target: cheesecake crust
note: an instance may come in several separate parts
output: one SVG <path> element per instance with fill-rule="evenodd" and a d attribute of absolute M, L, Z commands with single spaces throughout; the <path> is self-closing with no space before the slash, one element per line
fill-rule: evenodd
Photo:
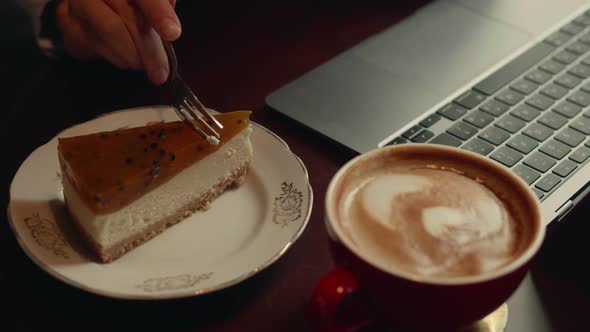
<path fill-rule="evenodd" d="M 77 230 L 82 236 L 89 249 L 104 263 L 108 263 L 113 261 L 142 244 L 158 235 L 168 228 L 187 218 L 197 211 L 207 210 L 210 206 L 211 202 L 223 193 L 227 189 L 233 186 L 237 187 L 244 183 L 250 167 L 250 161 L 247 161 L 232 172 L 230 176 L 220 181 L 208 191 L 204 193 L 196 199 L 188 203 L 173 214 L 149 226 L 140 233 L 131 236 L 109 247 L 105 248 L 94 240 L 84 229 L 79 221 L 70 212 L 70 217 Z"/>

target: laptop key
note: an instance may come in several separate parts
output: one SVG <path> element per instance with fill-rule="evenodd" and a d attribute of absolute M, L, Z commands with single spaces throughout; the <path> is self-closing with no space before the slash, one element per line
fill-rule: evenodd
<path fill-rule="evenodd" d="M 574 171 L 577 167 L 577 165 L 573 162 L 569 160 L 564 160 L 553 169 L 553 173 L 561 177 L 566 177 Z"/>
<path fill-rule="evenodd" d="M 544 141 L 553 134 L 553 130 L 541 124 L 537 123 L 533 123 L 524 130 L 523 133 L 528 136 L 535 139 L 540 142 Z"/>
<path fill-rule="evenodd" d="M 550 191 L 561 182 L 560 178 L 553 174 L 547 174 L 547 175 L 543 177 L 540 181 L 535 184 L 535 187 L 545 192 L 549 192 Z"/>
<path fill-rule="evenodd" d="M 471 90 L 458 97 L 454 102 L 468 109 L 471 109 L 478 105 L 486 99 L 486 96 L 474 90 Z"/>
<path fill-rule="evenodd" d="M 542 173 L 546 172 L 552 167 L 556 164 L 556 161 L 550 157 L 539 152 L 533 152 L 528 158 L 524 160 L 524 164 Z"/>
<path fill-rule="evenodd" d="M 541 112 L 534 108 L 526 104 L 522 104 L 520 105 L 510 112 L 510 114 L 523 120 L 529 122 L 531 121 L 538 116 Z"/>
<path fill-rule="evenodd" d="M 524 98 L 524 95 L 516 91 L 510 89 L 506 89 L 500 93 L 495 98 L 509 105 L 514 105 L 516 104 Z"/>
<path fill-rule="evenodd" d="M 549 112 L 545 114 L 540 118 L 539 118 L 538 122 L 543 124 L 552 129 L 557 130 L 567 123 L 568 119 L 565 117 L 558 114 L 554 112 Z"/>
<path fill-rule="evenodd" d="M 558 47 L 564 44 L 569 40 L 573 37 L 572 36 L 568 34 L 560 32 L 555 32 L 545 39 L 545 42 L 550 44 L 556 47 Z"/>
<path fill-rule="evenodd" d="M 579 25 L 585 26 L 589 26 L 590 24 L 590 17 L 582 14 L 577 18 L 573 20 L 573 22 Z"/>
<path fill-rule="evenodd" d="M 578 39 L 578 41 L 588 44 L 590 44 L 590 32 L 587 32 Z M 589 19 L 590 19 L 590 17 L 586 17 Z"/>
<path fill-rule="evenodd" d="M 539 190 L 535 188 L 531 188 L 532 190 L 536 195 L 539 200 L 540 200 L 544 197 L 544 193 Z"/>
<path fill-rule="evenodd" d="M 568 101 L 562 101 L 553 108 L 553 112 L 554 111 L 566 117 L 571 118 L 575 117 L 578 114 L 582 111 L 581 107 L 572 103 Z"/>
<path fill-rule="evenodd" d="M 572 122 L 569 127 L 579 131 L 584 134 L 586 135 L 590 135 L 590 119 L 585 117 L 581 117 L 572 121 Z"/>
<path fill-rule="evenodd" d="M 568 91 L 567 89 L 553 83 L 551 83 L 544 87 L 541 91 L 541 93 L 553 99 L 557 100 L 563 97 Z"/>
<path fill-rule="evenodd" d="M 545 110 L 551 106 L 554 102 L 552 99 L 547 97 L 540 94 L 537 94 L 527 99 L 526 104 L 530 105 L 536 108 L 541 110 Z"/>
<path fill-rule="evenodd" d="M 589 49 L 590 51 L 590 46 L 587 45 L 580 42 L 576 42 L 567 46 L 566 49 L 571 52 L 576 54 L 581 55 L 585 54 Z"/>
<path fill-rule="evenodd" d="M 526 166 L 521 164 L 522 165 L 518 165 L 512 170 L 529 185 L 533 183 L 535 181 L 540 177 L 540 174 L 536 171 Z"/>
<path fill-rule="evenodd" d="M 414 126 L 405 131 L 401 136 L 407 139 L 410 139 L 420 131 L 423 129 L 422 127 L 418 125 L 414 125 Z"/>
<path fill-rule="evenodd" d="M 508 141 L 507 145 L 512 148 L 524 154 L 528 154 L 538 146 L 538 143 L 534 140 L 523 135 L 519 135 L 514 137 Z"/>
<path fill-rule="evenodd" d="M 465 144 L 462 148 L 466 150 L 474 152 L 480 154 L 484 156 L 488 155 L 490 152 L 494 150 L 494 146 L 478 138 L 474 138 Z"/>
<path fill-rule="evenodd" d="M 570 73 L 580 78 L 584 79 L 590 77 L 590 67 L 587 66 L 582 64 L 578 64 L 569 69 L 569 73 Z"/>
<path fill-rule="evenodd" d="M 555 55 L 553 57 L 554 60 L 563 64 L 566 65 L 570 64 L 577 60 L 578 56 L 574 53 L 564 50 L 559 52 Z"/>
<path fill-rule="evenodd" d="M 495 160 L 508 167 L 511 167 L 524 157 L 522 154 L 510 148 L 506 147 L 501 147 L 493 152 L 489 157 Z"/>
<path fill-rule="evenodd" d="M 590 81 L 587 82 L 580 87 L 580 89 L 586 92 L 590 92 Z"/>
<path fill-rule="evenodd" d="M 478 137 L 486 141 L 495 145 L 500 145 L 510 137 L 509 133 L 501 129 L 495 127 L 491 127 L 489 128 L 488 128 L 478 135 Z"/>
<path fill-rule="evenodd" d="M 545 144 L 538 150 L 554 158 L 559 160 L 561 159 L 571 151 L 571 148 L 564 144 L 558 141 L 554 140 L 551 140 Z"/>
<path fill-rule="evenodd" d="M 545 72 L 538 70 L 534 70 L 526 76 L 526 78 L 538 84 L 543 84 L 547 82 L 551 77 L 551 75 Z"/>
<path fill-rule="evenodd" d="M 574 23 L 569 23 L 560 29 L 560 31 L 571 35 L 576 35 L 583 31 L 584 29 L 584 27 Z"/>
<path fill-rule="evenodd" d="M 462 116 L 467 112 L 467 109 L 466 109 L 459 105 L 452 103 L 450 103 L 445 106 L 436 112 L 439 114 L 453 121 L 458 119 Z"/>
<path fill-rule="evenodd" d="M 468 114 L 467 114 L 463 120 L 466 122 L 479 128 L 483 128 L 492 122 L 493 122 L 494 118 L 493 116 L 481 111 L 473 111 Z"/>
<path fill-rule="evenodd" d="M 481 110 L 490 114 L 494 116 L 498 117 L 504 114 L 509 108 L 509 106 L 505 104 L 495 100 L 489 100 L 489 101 L 483 104 L 480 108 Z"/>
<path fill-rule="evenodd" d="M 555 50 L 555 47 L 550 44 L 544 43 L 539 43 L 532 47 L 477 84 L 474 89 L 486 95 L 492 95 L 534 65 Z M 558 36 L 556 40 L 563 39 Z"/>
<path fill-rule="evenodd" d="M 585 107 L 589 105 L 590 105 L 590 94 L 587 93 L 582 91 L 577 91 L 568 96 L 567 100 L 580 106 Z"/>
<path fill-rule="evenodd" d="M 441 133 L 429 142 L 429 143 L 434 144 L 444 145 L 456 147 L 460 146 L 462 143 L 462 141 L 446 133 Z"/>
<path fill-rule="evenodd" d="M 562 71 L 565 66 L 562 64 L 553 60 L 548 60 L 539 67 L 542 70 L 551 74 L 556 74 Z"/>
<path fill-rule="evenodd" d="M 512 85 L 511 84 L 511 88 L 523 94 L 527 95 L 529 94 L 538 88 L 538 85 L 530 81 L 523 79 L 522 79 Z"/>
<path fill-rule="evenodd" d="M 509 114 L 503 117 L 495 123 L 495 127 L 496 126 L 507 131 L 511 133 L 515 133 L 519 130 L 525 126 L 525 122 Z"/>
<path fill-rule="evenodd" d="M 427 128 L 428 128 L 437 122 L 441 119 L 441 116 L 437 114 L 431 114 L 420 122 L 419 124 L 424 127 Z"/>
<path fill-rule="evenodd" d="M 455 136 L 463 140 L 466 140 L 470 138 L 477 133 L 478 129 L 466 123 L 460 122 L 458 122 L 449 128 L 446 132 Z"/>
<path fill-rule="evenodd" d="M 386 144 L 384 145 L 394 145 L 403 144 L 408 142 L 405 138 L 401 137 L 397 137 L 393 139 Z"/>
<path fill-rule="evenodd" d="M 412 138 L 412 142 L 419 143 L 424 143 L 434 136 L 434 133 L 428 130 L 423 130 L 417 135 Z"/>
<path fill-rule="evenodd" d="M 556 83 L 560 85 L 569 89 L 571 89 L 581 83 L 580 79 L 570 74 L 565 73 L 556 79 L 555 82 Z"/>
<path fill-rule="evenodd" d="M 572 147 L 576 147 L 577 146 L 583 141 L 584 141 L 585 137 L 584 135 L 570 128 L 565 128 L 559 132 L 555 137 L 555 139 Z"/>
<path fill-rule="evenodd" d="M 580 164 L 587 160 L 590 155 L 590 149 L 586 146 L 581 146 L 581 147 L 575 150 L 569 157 L 569 159 L 575 162 Z"/>

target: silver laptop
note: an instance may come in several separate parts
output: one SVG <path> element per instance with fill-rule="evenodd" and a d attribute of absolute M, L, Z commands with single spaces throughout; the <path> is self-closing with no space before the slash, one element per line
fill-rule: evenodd
<path fill-rule="evenodd" d="M 367 39 L 267 96 L 268 106 L 322 135 L 359 153 L 390 144 L 421 142 L 457 146 L 483 154 L 509 167 L 529 183 L 541 200 L 545 224 L 558 223 L 590 190 L 590 106 L 590 2 L 579 0 L 438 0 L 427 5 L 405 20 Z M 559 322 L 542 301 L 546 297 L 529 277 L 509 302 L 508 331 L 545 331 L 562 330 Z M 577 317 L 581 323 L 585 327 L 584 317 Z M 568 310 L 565 302 L 561 310 Z"/>

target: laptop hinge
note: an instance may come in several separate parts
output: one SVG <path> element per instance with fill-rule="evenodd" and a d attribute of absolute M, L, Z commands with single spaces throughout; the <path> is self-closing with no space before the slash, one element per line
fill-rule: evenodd
<path fill-rule="evenodd" d="M 557 213 L 557 221 L 561 220 L 585 197 L 590 193 L 590 182 L 588 182 L 579 190 L 568 200 L 561 205 L 555 212 Z"/>
<path fill-rule="evenodd" d="M 573 200 L 569 200 L 562 204 L 560 208 L 556 210 L 557 216 L 557 220 L 559 221 L 565 217 L 572 209 L 574 206 L 575 205 Z"/>
<path fill-rule="evenodd" d="M 576 205 L 584 198 L 590 193 L 590 182 L 588 182 L 569 199 L 574 202 L 574 205 Z"/>

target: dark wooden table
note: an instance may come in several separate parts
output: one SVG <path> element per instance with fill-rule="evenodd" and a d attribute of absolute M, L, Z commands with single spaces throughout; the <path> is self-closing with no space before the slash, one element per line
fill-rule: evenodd
<path fill-rule="evenodd" d="M 264 108 L 264 98 L 268 93 L 353 45 L 360 40 L 402 19 L 426 1 L 341 1 L 183 1 L 177 6 L 185 31 L 176 45 L 182 75 L 207 105 L 221 111 L 254 109 L 253 119 L 280 135 L 307 166 L 315 196 L 313 213 L 307 229 L 291 249 L 275 264 L 246 281 L 222 291 L 196 298 L 153 302 L 115 300 L 90 294 L 64 284 L 49 276 L 31 262 L 18 246 L 2 214 L 0 225 L 0 305 L 0 331 L 79 330 L 104 331 L 120 330 L 211 331 L 309 331 L 303 316 L 304 307 L 315 281 L 332 267 L 323 224 L 323 201 L 327 183 L 338 168 L 353 155 Z M 12 46 L 4 49 L 2 79 L 10 84 L 1 88 L 6 107 L 2 112 L 2 177 L 0 202 L 8 202 L 8 186 L 20 163 L 38 146 L 46 142 L 62 129 L 104 113 L 123 108 L 166 103 L 159 90 L 148 84 L 142 74 L 119 71 L 100 61 L 80 62 L 65 58 L 57 62 L 47 60 L 36 49 L 21 19 L 17 33 L 3 35 L 2 44 Z M 587 262 L 589 219 L 590 205 L 584 204 L 548 240 L 533 272 L 552 286 L 565 284 L 569 294 L 553 294 L 568 301 L 578 295 L 587 299 L 590 292 L 587 273 L 572 262 Z M 549 301 L 549 306 L 558 307 L 560 301 Z M 580 307 L 580 313 L 587 311 L 588 305 Z"/>

